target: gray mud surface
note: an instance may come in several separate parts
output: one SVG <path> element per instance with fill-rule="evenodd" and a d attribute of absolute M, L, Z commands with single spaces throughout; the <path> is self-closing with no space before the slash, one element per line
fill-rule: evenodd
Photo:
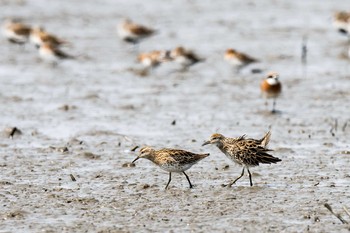
<path fill-rule="evenodd" d="M 64 50 L 78 56 L 77 60 L 63 62 L 54 68 L 39 60 L 35 48 L 29 44 L 24 47 L 9 44 L 3 37 L 0 41 L 0 122 L 3 129 L 0 144 L 0 232 L 225 232 L 349 232 L 350 225 L 343 224 L 323 206 L 328 203 L 350 223 L 350 217 L 345 214 L 343 207 L 350 209 L 349 174 L 350 158 L 350 73 L 349 60 L 343 55 L 347 53 L 347 40 L 332 28 L 331 17 L 335 10 L 348 10 L 348 1 L 275 1 L 271 0 L 255 1 L 160 1 L 65 0 L 59 1 L 33 0 L 5 0 L 0 2 L 2 20 L 8 17 L 19 17 L 29 24 L 39 25 L 72 42 Z M 168 63 L 146 76 L 138 76 L 135 51 L 130 46 L 120 41 L 116 34 L 116 25 L 124 16 L 160 30 L 158 34 L 140 44 L 139 51 L 166 49 L 181 45 L 192 49 L 208 60 L 193 67 L 187 72 L 179 72 L 176 64 Z M 276 165 L 264 165 L 251 169 L 255 186 L 250 187 L 247 175 L 231 188 L 221 187 L 240 174 L 241 168 L 233 164 L 214 146 L 200 147 L 215 132 L 234 137 L 246 134 L 250 137 L 260 138 L 270 128 L 272 133 L 270 148 L 275 150 L 272 154 L 284 160 Z M 208 152 L 212 154 L 187 171 L 195 188 L 189 190 L 184 175 L 174 174 L 169 190 L 164 191 L 169 174 L 145 160 L 139 160 L 134 167 L 122 167 L 126 163 L 132 161 L 138 153 L 131 148 L 145 145 L 186 149 L 195 152 Z M 260 95 L 259 83 L 269 70 L 279 71 L 284 93 L 277 101 L 278 114 L 270 114 Z M 235 74 L 223 58 L 224 51 L 231 47 L 246 52 L 262 61 L 242 70 L 241 74 Z M 308 65 L 303 67 L 300 61 L 302 36 L 308 37 Z M 10 139 L 4 130 L 9 127 L 18 127 L 23 133 Z M 254 68 L 261 69 L 262 73 L 252 74 Z"/>

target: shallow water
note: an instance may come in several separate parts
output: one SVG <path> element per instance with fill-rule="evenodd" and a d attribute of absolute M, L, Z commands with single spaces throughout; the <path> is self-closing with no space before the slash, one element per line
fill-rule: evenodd
<path fill-rule="evenodd" d="M 40 25 L 72 42 L 71 46 L 62 49 L 80 57 L 74 61 L 64 61 L 55 68 L 38 60 L 37 52 L 30 44 L 20 48 L 0 39 L 0 118 L 3 128 L 16 126 L 24 133 L 9 140 L 4 133 L 0 145 L 0 204 L 1 228 L 3 232 L 84 232 L 188 231 L 299 232 L 348 232 L 349 226 L 343 224 L 323 206 L 328 203 L 350 223 L 342 207 L 350 208 L 349 179 L 349 141 L 350 127 L 349 104 L 350 97 L 349 60 L 340 57 L 348 50 L 346 40 L 331 27 L 331 17 L 334 11 L 346 9 L 345 1 L 272 1 L 221 1 L 215 4 L 211 1 L 103 1 L 17 1 L 1 1 L 1 19 L 18 16 L 33 25 Z M 192 67 L 189 72 L 178 72 L 179 66 L 167 63 L 144 78 L 127 69 L 140 67 L 135 62 L 136 54 L 131 47 L 119 41 L 116 34 L 116 24 L 124 16 L 158 29 L 158 34 L 140 44 L 139 50 L 167 49 L 180 45 L 191 48 L 207 59 L 205 63 Z M 200 146 L 214 131 L 234 137 L 244 134 L 258 139 L 270 128 L 272 133 L 270 147 L 275 150 L 273 154 L 284 161 L 276 165 L 262 165 L 252 169 L 254 186 L 249 188 L 249 179 L 245 175 L 233 188 L 221 187 L 240 174 L 241 169 L 228 160 L 217 148 Z M 136 145 L 183 148 L 195 152 L 210 152 L 210 156 L 197 164 L 187 172 L 195 188 L 190 190 L 183 174 L 174 174 L 169 190 L 165 191 L 168 174 L 144 160 L 139 160 L 134 168 L 126 168 L 121 165 L 133 160 L 138 153 L 129 151 Z M 267 71 L 278 71 L 283 85 L 283 95 L 277 101 L 278 114 L 269 114 L 260 95 L 259 84 Z M 262 62 L 249 66 L 236 75 L 222 59 L 223 52 L 230 46 L 257 58 Z M 308 38 L 308 64 L 304 68 L 300 62 L 301 42 L 304 35 Z M 253 74 L 249 71 L 254 68 L 263 69 L 261 74 Z M 68 152 L 62 153 L 61 147 L 68 147 Z M 85 156 L 84 152 L 91 152 L 96 156 Z M 71 180 L 70 173 L 76 178 L 76 183 Z"/>

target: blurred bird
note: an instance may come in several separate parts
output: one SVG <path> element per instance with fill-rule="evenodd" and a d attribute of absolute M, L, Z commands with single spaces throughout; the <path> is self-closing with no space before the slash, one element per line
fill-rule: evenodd
<path fill-rule="evenodd" d="M 139 54 L 137 59 L 139 63 L 140 63 L 146 67 L 147 68 L 153 68 L 157 67 L 163 62 L 170 61 L 170 52 L 165 50 L 155 50 L 148 53 L 143 53 Z"/>
<path fill-rule="evenodd" d="M 348 36 L 349 38 L 350 26 L 350 12 L 341 11 L 335 13 L 333 19 L 333 25 L 339 32 Z"/>
<path fill-rule="evenodd" d="M 170 58 L 176 62 L 182 65 L 183 71 L 185 71 L 191 66 L 197 63 L 205 61 L 205 59 L 201 58 L 200 58 L 193 52 L 189 50 L 187 50 L 183 47 L 179 46 L 180 47 L 177 47 L 170 52 Z"/>
<path fill-rule="evenodd" d="M 55 35 L 50 34 L 40 27 L 35 27 L 31 30 L 30 35 L 30 40 L 38 49 L 42 44 L 47 43 L 48 43 L 55 47 L 57 47 L 64 44 L 68 44 L 68 42 L 55 36 Z"/>
<path fill-rule="evenodd" d="M 280 94 L 282 90 L 282 85 L 279 80 L 279 74 L 276 72 L 269 72 L 266 78 L 262 81 L 260 86 L 262 93 L 265 98 L 273 98 L 273 104 L 272 113 L 276 113 L 275 107 L 276 103 L 276 99 Z"/>
<path fill-rule="evenodd" d="M 63 52 L 57 47 L 49 43 L 44 43 L 40 45 L 39 50 L 39 55 L 41 58 L 43 60 L 53 64 L 53 65 L 57 65 L 58 61 L 62 60 L 63 59 L 74 59 L 75 57 L 71 55 L 67 54 Z"/>
<path fill-rule="evenodd" d="M 155 30 L 142 25 L 139 25 L 134 23 L 130 20 L 128 19 L 124 19 L 117 27 L 117 31 L 119 36 L 122 40 L 135 45 L 139 43 L 142 40 L 151 36 L 155 34 Z"/>
<path fill-rule="evenodd" d="M 5 36 L 7 40 L 13 43 L 19 44 L 23 44 L 27 42 L 30 34 L 31 28 L 31 27 L 22 23 L 12 20 L 6 20 L 3 25 L 2 28 L 2 32 L 4 36 Z"/>
<path fill-rule="evenodd" d="M 244 53 L 239 52 L 233 49 L 227 49 L 224 56 L 224 59 L 233 66 L 236 70 L 236 72 L 238 72 L 244 67 L 252 63 L 254 63 L 258 61 L 258 60 Z"/>

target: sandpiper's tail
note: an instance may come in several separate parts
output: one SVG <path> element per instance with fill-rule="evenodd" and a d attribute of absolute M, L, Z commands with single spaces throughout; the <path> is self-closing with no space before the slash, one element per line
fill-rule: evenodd
<path fill-rule="evenodd" d="M 271 133 L 269 130 L 264 136 L 261 140 L 260 138 L 261 143 L 261 147 L 262 145 L 265 149 L 266 148 L 270 140 Z"/>
<path fill-rule="evenodd" d="M 207 153 L 205 154 L 199 154 L 198 157 L 199 159 L 203 159 L 209 156 L 211 154 Z"/>
<path fill-rule="evenodd" d="M 267 164 L 276 163 L 282 161 L 282 160 L 267 153 L 262 153 L 260 154 L 259 155 L 259 163 L 263 163 Z"/>

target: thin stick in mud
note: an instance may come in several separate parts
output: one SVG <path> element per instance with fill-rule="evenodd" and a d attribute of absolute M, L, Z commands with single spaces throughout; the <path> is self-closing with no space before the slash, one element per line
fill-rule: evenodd
<path fill-rule="evenodd" d="M 340 214 L 338 214 L 334 213 L 331 207 L 328 203 L 325 203 L 324 206 L 336 217 L 344 224 L 348 224 L 348 222 L 342 218 Z"/>

